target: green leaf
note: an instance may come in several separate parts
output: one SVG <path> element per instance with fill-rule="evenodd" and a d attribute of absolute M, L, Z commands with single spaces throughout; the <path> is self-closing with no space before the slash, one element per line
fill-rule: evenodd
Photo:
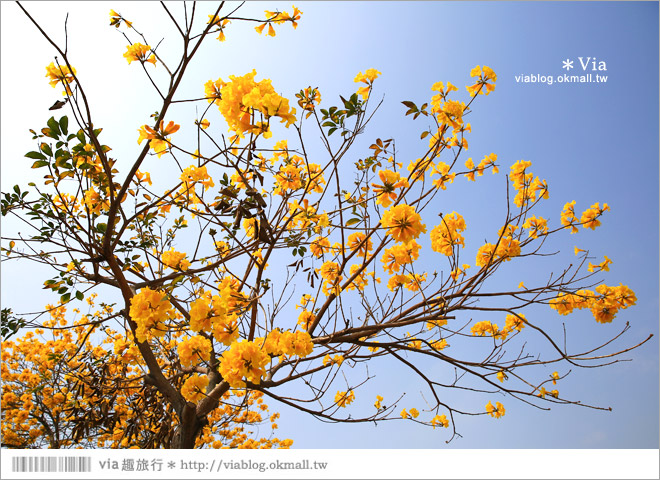
<path fill-rule="evenodd" d="M 76 299 L 77 299 L 82 301 L 84 298 L 84 294 L 82 292 L 78 291 L 76 293 Z"/>
<path fill-rule="evenodd" d="M 67 116 L 63 116 L 60 120 L 59 123 L 61 130 L 64 135 L 67 135 L 68 133 L 68 118 Z"/>
<path fill-rule="evenodd" d="M 107 224 L 105 223 L 100 223 L 96 226 L 96 230 L 101 233 L 105 233 L 105 232 L 107 229 Z"/>
<path fill-rule="evenodd" d="M 64 303 L 68 302 L 70 300 L 71 294 L 69 293 L 67 293 L 61 296 L 61 302 Z"/>
<path fill-rule="evenodd" d="M 33 159 L 42 160 L 46 160 L 47 157 L 46 157 L 41 153 L 33 151 L 26 153 L 25 157 Z"/>
<path fill-rule="evenodd" d="M 58 122 L 53 118 L 55 117 L 51 117 L 47 122 L 47 124 L 51 132 L 54 137 L 52 138 L 58 138 L 61 134 Z"/>
<path fill-rule="evenodd" d="M 49 165 L 49 162 L 44 160 L 39 160 L 34 162 L 31 168 L 35 169 L 36 168 L 41 168 L 41 167 Z"/>
<path fill-rule="evenodd" d="M 361 220 L 358 218 L 351 218 L 346 222 L 346 226 L 349 226 L 354 225 L 360 222 Z"/>
<path fill-rule="evenodd" d="M 47 155 L 48 156 L 52 156 L 52 152 L 51 148 L 48 144 L 44 143 L 41 143 L 40 147 L 41 151 Z"/>

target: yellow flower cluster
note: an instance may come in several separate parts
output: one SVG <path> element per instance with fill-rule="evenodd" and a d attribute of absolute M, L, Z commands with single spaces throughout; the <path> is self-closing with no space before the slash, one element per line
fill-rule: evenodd
<path fill-rule="evenodd" d="M 494 418 L 499 418 L 505 415 L 505 410 L 503 406 L 500 402 L 495 402 L 497 403 L 494 407 L 490 401 L 489 401 L 485 408 L 486 408 L 487 413 Z"/>
<path fill-rule="evenodd" d="M 409 412 L 405 409 L 402 410 L 400 414 L 402 418 L 406 419 L 410 417 L 415 418 L 419 417 L 419 411 L 415 408 L 411 408 Z"/>
<path fill-rule="evenodd" d="M 98 215 L 109 210 L 110 206 L 110 203 L 108 199 L 104 199 L 99 193 L 92 188 L 86 190 L 84 196 L 84 203 L 90 213 Z"/>
<path fill-rule="evenodd" d="M 450 214 L 442 217 L 442 222 L 432 229 L 430 236 L 433 250 L 444 254 L 447 256 L 452 256 L 454 247 L 459 245 L 464 247 L 464 237 L 459 233 L 466 229 L 465 221 L 461 215 L 454 211 Z"/>
<path fill-rule="evenodd" d="M 115 11 L 111 9 L 109 14 L 110 18 L 110 26 L 114 26 L 117 28 L 121 27 L 120 26 L 122 21 L 126 24 L 127 27 L 132 27 L 132 22 L 129 21 L 124 18 L 120 14 Z"/>
<path fill-rule="evenodd" d="M 49 78 L 49 84 L 54 88 L 60 81 L 66 90 L 62 93 L 71 95 L 72 93 L 70 86 L 75 80 L 74 76 L 77 73 L 75 68 L 71 67 L 71 69 L 66 65 L 60 65 L 56 66 L 52 61 L 51 64 L 46 67 L 47 72 L 45 76 Z"/>
<path fill-rule="evenodd" d="M 351 284 L 347 286 L 347 290 L 355 290 L 364 291 L 364 288 L 368 285 L 367 272 L 361 271 L 355 278 L 351 283 Z M 352 276 L 360 270 L 364 265 L 358 264 L 351 265 L 349 276 Z M 369 275 L 373 276 L 373 272 L 368 274 Z M 379 282 L 379 279 L 376 280 Z"/>
<path fill-rule="evenodd" d="M 139 43 L 136 43 L 127 47 L 127 52 L 125 52 L 123 56 L 126 58 L 129 64 L 133 61 L 140 61 L 141 63 L 148 62 L 156 65 L 156 58 L 154 54 L 148 55 L 151 50 L 150 46 Z"/>
<path fill-rule="evenodd" d="M 223 353 L 220 360 L 219 372 L 232 388 L 242 388 L 246 386 L 244 379 L 258 385 L 265 374 L 265 367 L 270 361 L 269 355 L 258 345 L 256 341 L 248 341 L 244 340 L 233 343 L 228 350 Z"/>
<path fill-rule="evenodd" d="M 179 130 L 180 126 L 172 121 L 169 122 L 167 126 L 164 126 L 164 121 L 161 120 L 158 130 L 155 130 L 147 125 L 144 125 L 138 129 L 139 133 L 139 137 L 137 143 L 139 144 L 146 139 L 150 141 L 150 146 L 159 158 L 165 153 L 171 144 L 170 140 L 167 136 L 172 134 Z"/>
<path fill-rule="evenodd" d="M 180 270 L 185 271 L 189 268 L 191 264 L 186 258 L 187 255 L 184 253 L 175 251 L 173 248 L 168 251 L 163 252 L 161 256 L 161 261 L 163 265 L 170 268 L 174 270 Z"/>
<path fill-rule="evenodd" d="M 200 360 L 206 362 L 210 361 L 210 355 L 212 348 L 210 340 L 200 335 L 199 335 L 182 340 L 178 345 L 177 349 L 181 365 L 185 367 L 190 367 L 199 363 Z"/>
<path fill-rule="evenodd" d="M 323 366 L 333 365 L 337 364 L 335 365 L 341 366 L 344 360 L 344 356 L 339 354 L 332 357 L 331 358 L 329 354 L 326 354 L 323 359 L 322 362 Z"/>
<path fill-rule="evenodd" d="M 340 284 L 344 276 L 340 275 L 339 264 L 331 261 L 327 261 L 317 270 L 318 272 L 324 280 L 323 289 L 323 293 L 328 296 L 333 293 L 337 296 L 340 292 Z"/>
<path fill-rule="evenodd" d="M 363 100 L 367 99 L 370 93 L 371 88 L 375 79 L 382 73 L 378 71 L 372 68 L 373 69 L 367 69 L 364 74 L 361 72 L 355 77 L 354 82 L 359 83 L 363 83 L 367 85 L 362 87 L 357 89 L 357 94 L 361 95 Z"/>
<path fill-rule="evenodd" d="M 523 228 L 530 230 L 528 233 L 530 238 L 538 238 L 539 235 L 546 235 L 548 231 L 547 220 L 541 217 L 531 216 L 533 217 L 528 218 L 523 225 Z"/>
<path fill-rule="evenodd" d="M 389 209 L 384 212 L 381 219 L 381 225 L 386 229 L 388 234 L 397 242 L 408 243 L 414 239 L 418 238 L 420 234 L 426 232 L 426 226 L 421 223 L 421 216 L 415 212 L 415 208 L 409 205 L 404 204 L 400 204 Z"/>
<path fill-rule="evenodd" d="M 313 349 L 313 344 L 311 337 L 307 331 L 301 331 L 291 332 L 290 330 L 282 331 L 278 329 L 273 329 L 267 336 L 263 343 L 263 347 L 266 352 L 271 355 L 278 356 L 283 355 L 305 357 L 312 353 Z"/>
<path fill-rule="evenodd" d="M 372 183 L 374 193 L 377 195 L 376 203 L 386 208 L 390 206 L 392 202 L 397 199 L 396 189 L 409 188 L 409 181 L 405 178 L 401 178 L 400 173 L 385 169 L 387 170 L 379 170 L 379 177 L 382 185 L 374 183 Z"/>
<path fill-rule="evenodd" d="M 340 407 L 344 408 L 350 404 L 354 401 L 355 397 L 353 390 L 350 390 L 347 392 L 338 391 L 335 396 L 335 403 Z"/>
<path fill-rule="evenodd" d="M 538 198 L 546 199 L 549 197 L 547 181 L 538 179 L 538 175 L 535 179 L 533 173 L 527 172 L 527 168 L 531 166 L 531 162 L 520 160 L 510 167 L 510 178 L 517 193 L 514 199 L 514 203 L 519 207 L 521 207 L 529 202 L 534 202 Z"/>
<path fill-rule="evenodd" d="M 161 337 L 166 333 L 167 329 L 165 321 L 174 317 L 174 312 L 172 306 L 165 293 L 153 290 L 146 287 L 132 297 L 129 313 L 132 320 L 137 323 L 136 337 L 139 342 L 144 342 L 153 337 Z"/>
<path fill-rule="evenodd" d="M 203 186 L 205 191 L 211 187 L 215 186 L 213 180 L 208 173 L 206 166 L 198 167 L 192 165 L 183 170 L 180 179 L 182 183 L 179 191 L 189 202 L 195 204 L 201 201 L 195 193 L 195 187 L 198 183 Z"/>
<path fill-rule="evenodd" d="M 588 290 L 579 290 L 574 293 L 570 293 L 560 292 L 557 297 L 549 301 L 550 307 L 562 315 L 566 315 L 570 313 L 575 309 L 589 308 L 596 321 L 600 323 L 609 323 L 612 321 L 619 309 L 624 309 L 635 304 L 637 300 L 634 292 L 628 286 L 622 285 L 612 287 L 602 284 L 597 287 L 595 292 Z"/>
<path fill-rule="evenodd" d="M 446 183 L 452 184 L 454 180 L 456 175 L 455 173 L 449 173 L 451 167 L 447 164 L 443 162 L 439 162 L 439 163 L 432 166 L 431 171 L 431 176 L 440 175 L 440 178 L 432 180 L 433 185 L 437 188 L 444 190 L 446 190 Z"/>
<path fill-rule="evenodd" d="M 565 203 L 561 216 L 561 222 L 564 228 L 570 228 L 572 233 L 578 233 L 578 224 L 582 224 L 583 228 L 589 228 L 593 230 L 597 227 L 601 225 L 601 223 L 598 219 L 603 213 L 610 210 L 609 205 L 605 203 L 601 208 L 599 202 L 596 203 L 582 213 L 580 220 L 579 221 L 575 214 L 575 201 Z"/>
<path fill-rule="evenodd" d="M 266 25 L 269 27 L 267 35 L 274 37 L 276 34 L 272 24 L 280 24 L 290 20 L 294 29 L 297 29 L 297 22 L 301 17 L 302 13 L 297 7 L 293 6 L 293 14 L 289 14 L 286 12 L 279 12 L 265 11 L 267 21 L 254 28 L 261 35 Z"/>
<path fill-rule="evenodd" d="M 521 254 L 520 241 L 513 238 L 515 230 L 519 227 L 509 224 L 499 230 L 498 234 L 500 238 L 497 245 L 487 243 L 480 247 L 477 253 L 476 264 L 479 268 L 485 266 L 493 262 L 498 258 L 508 261 Z"/>
<path fill-rule="evenodd" d="M 392 291 L 403 286 L 411 291 L 419 291 L 422 283 L 426 281 L 427 273 L 422 274 L 401 274 L 395 275 L 389 279 L 387 287 Z"/>
<path fill-rule="evenodd" d="M 347 245 L 350 250 L 356 252 L 361 257 L 367 256 L 365 255 L 372 250 L 373 246 L 371 238 L 367 239 L 365 234 L 360 232 L 356 232 L 348 236 Z"/>
<path fill-rule="evenodd" d="M 471 86 L 466 87 L 471 97 L 479 94 L 483 94 L 487 95 L 495 89 L 495 83 L 497 79 L 497 75 L 495 73 L 490 67 L 486 66 L 481 67 L 478 65 L 471 70 L 470 77 L 479 77 L 476 83 Z M 492 81 L 492 84 L 487 82 Z"/>
<path fill-rule="evenodd" d="M 214 338 L 225 345 L 230 346 L 239 336 L 236 314 L 228 312 L 232 309 L 231 300 L 235 297 L 236 293 L 229 284 L 225 283 L 223 287 L 219 290 L 219 295 L 214 295 L 209 291 L 205 292 L 201 292 L 200 297 L 191 303 L 190 310 L 190 329 L 197 332 L 207 332 L 212 331 Z"/>
<path fill-rule="evenodd" d="M 606 256 L 604 256 L 604 261 L 599 264 L 594 265 L 590 262 L 589 262 L 587 270 L 590 272 L 595 272 L 593 271 L 597 269 L 600 271 L 609 271 L 609 266 L 612 262 L 613 261 Z"/>
<path fill-rule="evenodd" d="M 402 265 L 410 264 L 418 258 L 421 247 L 415 240 L 411 240 L 408 244 L 398 244 L 386 250 L 381 260 L 384 270 L 391 274 L 399 271 Z"/>
<path fill-rule="evenodd" d="M 441 426 L 445 428 L 448 428 L 449 424 L 449 422 L 445 415 L 436 415 L 431 421 L 431 425 L 432 425 L 434 429 L 437 425 Z"/>
<path fill-rule="evenodd" d="M 224 32 L 224 28 L 230 23 L 230 20 L 225 18 L 221 19 L 214 15 L 209 15 L 209 20 L 207 23 L 213 26 L 217 26 L 219 34 L 217 38 L 219 41 L 223 42 L 227 39 Z"/>
<path fill-rule="evenodd" d="M 541 387 L 537 396 L 541 398 L 545 398 L 545 395 L 549 395 L 555 398 L 558 398 L 559 392 L 558 394 L 558 390 L 554 389 L 555 390 L 548 391 L 543 387 Z"/>
<path fill-rule="evenodd" d="M 472 336 L 491 336 L 497 339 L 505 340 L 507 337 L 513 330 L 520 332 L 525 325 L 525 314 L 519 314 L 515 315 L 507 314 L 504 328 L 500 330 L 497 324 L 492 323 L 489 321 L 484 321 L 478 322 L 472 326 L 471 330 Z"/>
<path fill-rule="evenodd" d="M 283 221 L 288 222 L 287 227 L 290 230 L 300 229 L 306 231 L 309 229 L 313 229 L 316 233 L 320 233 L 323 229 L 329 225 L 329 218 L 327 213 L 319 214 L 314 206 L 309 205 L 309 200 L 304 198 L 302 206 L 297 200 L 288 203 L 290 216 L 285 218 Z"/>
<path fill-rule="evenodd" d="M 303 310 L 299 315 L 297 322 L 303 329 L 308 330 L 311 326 L 315 319 L 315 315 L 311 311 L 307 310 Z"/>
<path fill-rule="evenodd" d="M 605 203 L 601 208 L 598 202 L 594 204 L 582 214 L 580 221 L 584 228 L 589 228 L 593 230 L 597 227 L 601 225 L 601 223 L 598 219 L 605 211 L 609 211 L 610 207 Z"/>
<path fill-rule="evenodd" d="M 475 181 L 475 175 L 482 176 L 485 169 L 492 165 L 492 170 L 494 175 L 499 172 L 498 168 L 495 162 L 497 159 L 497 155 L 493 153 L 489 154 L 491 155 L 486 155 L 480 162 L 476 167 L 471 157 L 465 163 L 466 168 L 468 169 L 468 173 L 465 174 L 469 181 Z"/>
<path fill-rule="evenodd" d="M 326 253 L 327 253 L 331 250 L 331 246 L 329 241 L 327 237 L 316 237 L 310 244 L 310 251 L 316 258 L 320 258 Z"/>
<path fill-rule="evenodd" d="M 205 390 L 209 383 L 209 378 L 205 375 L 192 375 L 184 383 L 181 389 L 181 393 L 186 400 L 195 403 L 205 397 Z"/>
<path fill-rule="evenodd" d="M 271 117 L 279 117 L 287 127 L 294 123 L 296 110 L 290 107 L 288 100 L 276 93 L 269 79 L 265 79 L 259 82 L 255 82 L 256 70 L 239 77 L 231 75 L 228 83 L 219 78 L 216 82 L 210 81 L 205 84 L 206 97 L 212 102 L 216 102 L 231 131 L 236 133 L 235 139 L 243 138 L 246 133 L 258 135 L 263 134 L 265 138 L 269 138 L 271 134 L 268 122 Z"/>

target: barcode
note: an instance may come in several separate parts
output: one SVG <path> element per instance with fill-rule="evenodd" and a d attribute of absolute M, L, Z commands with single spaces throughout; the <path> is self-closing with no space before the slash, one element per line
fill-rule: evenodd
<path fill-rule="evenodd" d="M 73 457 L 29 456 L 12 457 L 12 472 L 91 472 L 91 457 Z"/>

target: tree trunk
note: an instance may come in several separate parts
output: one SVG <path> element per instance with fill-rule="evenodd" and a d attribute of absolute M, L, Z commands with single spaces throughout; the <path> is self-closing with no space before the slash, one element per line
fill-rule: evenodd
<path fill-rule="evenodd" d="M 206 419 L 200 419 L 196 413 L 196 406 L 191 402 L 187 402 L 179 416 L 180 422 L 172 443 L 172 448 L 177 449 L 191 449 L 195 448 L 195 442 L 202 429 L 206 424 Z"/>

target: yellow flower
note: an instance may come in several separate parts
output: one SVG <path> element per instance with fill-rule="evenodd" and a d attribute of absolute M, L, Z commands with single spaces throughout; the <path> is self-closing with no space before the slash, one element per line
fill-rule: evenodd
<path fill-rule="evenodd" d="M 588 271 L 593 272 L 596 268 L 600 271 L 609 271 L 609 264 L 613 263 L 612 262 L 607 256 L 604 256 L 604 261 L 599 264 L 595 265 L 591 264 L 591 262 L 589 262 L 588 267 Z"/>
<path fill-rule="evenodd" d="M 295 108 L 290 108 L 288 100 L 275 92 L 270 80 L 255 81 L 256 70 L 239 77 L 231 75 L 229 83 L 219 79 L 215 82 L 207 82 L 205 86 L 206 95 L 210 102 L 215 102 L 229 126 L 229 130 L 235 132 L 237 141 L 247 133 L 258 135 L 263 134 L 266 139 L 271 133 L 267 121 L 272 117 L 279 117 L 284 124 L 288 127 L 296 121 Z"/>
<path fill-rule="evenodd" d="M 148 62 L 156 65 L 156 59 L 154 53 L 147 57 L 148 52 L 151 51 L 151 47 L 140 43 L 136 43 L 127 47 L 127 52 L 125 52 L 123 56 L 126 58 L 129 64 L 133 61 L 140 61 L 141 63 Z"/>
<path fill-rule="evenodd" d="M 561 222 L 564 228 L 570 228 L 572 233 L 577 233 L 578 231 L 577 225 L 578 221 L 577 217 L 575 216 L 574 207 L 576 202 L 572 201 L 565 204 L 563 210 L 561 214 Z M 576 253 L 577 256 L 577 250 Z"/>
<path fill-rule="evenodd" d="M 445 415 L 437 415 L 431 420 L 431 424 L 435 429 L 435 426 L 440 425 L 446 428 L 450 425 L 449 424 L 448 420 Z"/>
<path fill-rule="evenodd" d="M 376 78 L 382 73 L 374 69 L 367 69 L 363 75 L 361 71 L 355 78 L 354 82 L 358 83 L 361 82 L 367 85 L 358 89 L 357 93 L 362 96 L 363 100 L 366 100 L 369 95 L 371 87 Z"/>
<path fill-rule="evenodd" d="M 171 142 L 166 136 L 174 133 L 179 130 L 180 126 L 171 121 L 168 123 L 167 127 L 164 127 L 164 121 L 161 120 L 158 130 L 155 130 L 147 125 L 144 125 L 138 129 L 139 133 L 138 144 L 141 144 L 142 141 L 146 139 L 150 141 L 150 146 L 158 156 L 160 158 L 167 150 Z"/>
<path fill-rule="evenodd" d="M 486 244 L 479 248 L 476 259 L 476 266 L 481 267 L 486 266 L 494 260 L 495 252 L 495 245 L 490 243 L 486 243 Z"/>
<path fill-rule="evenodd" d="M 500 330 L 497 324 L 494 324 L 489 321 L 482 321 L 477 323 L 471 327 L 471 332 L 473 336 L 496 336 L 500 334 Z"/>
<path fill-rule="evenodd" d="M 418 258 L 421 247 L 416 241 L 413 240 L 404 245 L 396 245 L 386 250 L 381 260 L 384 270 L 391 274 L 399 271 L 402 265 L 410 264 Z"/>
<path fill-rule="evenodd" d="M 189 268 L 190 262 L 186 258 L 187 254 L 180 252 L 176 252 L 173 248 L 169 251 L 164 252 L 161 256 L 161 261 L 163 265 L 170 268 L 174 270 L 178 270 L 185 271 Z"/>
<path fill-rule="evenodd" d="M 113 10 L 110 10 L 109 17 L 110 15 L 110 25 L 115 27 L 118 28 L 120 27 L 122 20 L 126 25 L 126 26 L 130 28 L 132 26 L 132 22 L 129 21 L 124 18 L 118 13 Z"/>
<path fill-rule="evenodd" d="M 51 64 L 46 67 L 47 72 L 46 77 L 50 79 L 49 84 L 54 88 L 61 81 L 65 89 L 65 93 L 72 94 L 70 86 L 75 80 L 74 76 L 76 73 L 76 69 L 71 66 L 71 70 L 67 65 L 60 65 L 56 66 L 52 61 Z"/>
<path fill-rule="evenodd" d="M 559 375 L 557 371 L 555 371 L 551 376 L 553 385 L 556 385 L 556 381 L 559 379 Z"/>
<path fill-rule="evenodd" d="M 131 298 L 131 306 L 129 312 L 131 319 L 137 323 L 136 337 L 139 342 L 143 342 L 153 336 L 160 337 L 166 334 L 167 329 L 164 322 L 174 317 L 174 312 L 172 306 L 165 293 L 155 291 L 146 287 Z"/>
<path fill-rule="evenodd" d="M 538 235 L 543 235 L 547 234 L 548 230 L 547 224 L 547 220 L 540 217 L 539 218 L 533 217 L 528 218 L 523 225 L 523 228 L 530 230 L 528 234 L 530 238 L 538 238 Z"/>
<path fill-rule="evenodd" d="M 499 418 L 505 415 L 505 410 L 503 406 L 500 402 L 496 402 L 496 406 L 493 406 L 490 400 L 486 406 L 486 410 L 488 414 L 494 418 Z"/>
<path fill-rule="evenodd" d="M 411 408 L 409 413 L 413 418 L 417 418 L 419 415 L 419 413 L 417 409 L 415 408 Z"/>
<path fill-rule="evenodd" d="M 380 410 L 381 408 L 381 403 L 383 399 L 383 397 L 379 395 L 377 395 L 377 399 L 375 403 L 374 402 L 374 407 Z"/>
<path fill-rule="evenodd" d="M 466 229 L 465 221 L 461 215 L 453 211 L 452 213 L 443 217 L 441 223 L 432 229 L 430 236 L 433 250 L 444 254 L 447 256 L 452 256 L 454 252 L 454 247 L 459 245 L 464 247 L 464 238 L 460 233 Z"/>
<path fill-rule="evenodd" d="M 603 204 L 603 207 L 600 207 L 599 203 L 597 202 L 584 212 L 581 217 L 580 222 L 583 226 L 583 228 L 589 228 L 593 230 L 597 227 L 601 225 L 601 223 L 598 219 L 604 212 L 610 210 L 609 206 L 607 204 Z"/>
<path fill-rule="evenodd" d="M 338 391 L 335 396 L 335 403 L 340 407 L 344 408 L 353 402 L 355 398 L 354 392 L 351 390 L 347 392 Z"/>
<path fill-rule="evenodd" d="M 495 83 L 497 79 L 497 76 L 491 68 L 487 66 L 483 66 L 483 69 L 478 65 L 472 69 L 470 73 L 471 77 L 480 77 L 478 81 L 473 85 L 466 88 L 471 96 L 474 96 L 478 93 L 487 95 L 495 89 Z"/>
<path fill-rule="evenodd" d="M 270 358 L 266 352 L 255 342 L 245 341 L 240 341 L 232 344 L 230 348 L 221 355 L 219 372 L 232 388 L 242 388 L 246 386 L 243 378 L 252 383 L 259 384 L 262 378 L 265 374 L 265 367 L 270 362 Z"/>
<path fill-rule="evenodd" d="M 306 330 L 308 330 L 315 319 L 315 316 L 311 311 L 307 310 L 303 310 L 300 314 L 297 322 L 300 326 Z"/>
<path fill-rule="evenodd" d="M 206 362 L 210 361 L 210 355 L 212 348 L 211 342 L 206 338 L 200 335 L 196 335 L 196 336 L 186 339 L 180 342 L 177 349 L 180 360 L 182 366 L 186 367 L 190 367 L 199 363 L 200 360 Z"/>
<path fill-rule="evenodd" d="M 506 379 L 506 376 L 503 371 L 499 371 L 496 376 L 499 381 L 502 382 Z"/>
<path fill-rule="evenodd" d="M 401 178 L 400 173 L 385 169 L 387 170 L 379 170 L 379 177 L 383 185 L 372 183 L 373 189 L 377 196 L 376 203 L 381 205 L 386 208 L 390 206 L 393 200 L 396 200 L 398 195 L 394 190 L 410 187 L 407 178 Z"/>
<path fill-rule="evenodd" d="M 184 383 L 181 390 L 181 393 L 186 400 L 195 403 L 205 397 L 205 390 L 209 383 L 209 378 L 205 375 L 203 376 L 195 375 L 188 378 Z"/>
<path fill-rule="evenodd" d="M 420 215 L 416 213 L 414 207 L 405 204 L 401 204 L 387 210 L 382 214 L 381 223 L 388 233 L 395 241 L 399 242 L 408 243 L 414 239 L 419 237 L 420 234 L 426 232 L 426 226 L 422 224 Z"/>

